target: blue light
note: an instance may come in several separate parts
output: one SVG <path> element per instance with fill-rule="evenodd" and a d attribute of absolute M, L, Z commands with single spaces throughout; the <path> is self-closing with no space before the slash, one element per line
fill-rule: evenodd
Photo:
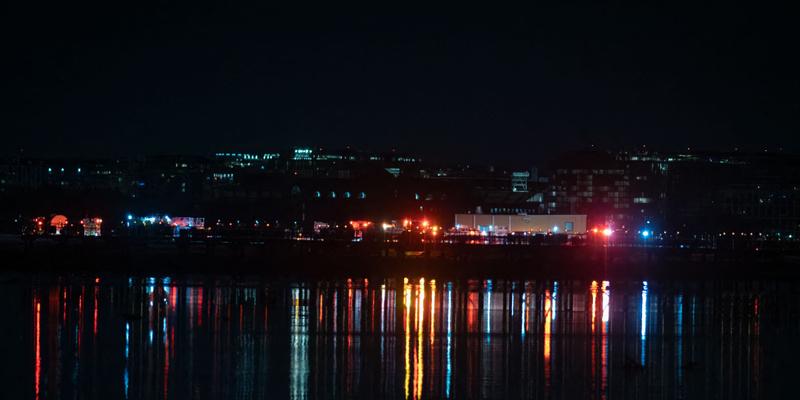
<path fill-rule="evenodd" d="M 646 230 L 643 230 L 641 233 L 642 237 L 646 238 L 650 236 L 650 231 Z"/>
<path fill-rule="evenodd" d="M 131 220 L 133 219 L 133 215 L 132 214 L 128 214 L 127 216 L 127 220 Z"/>

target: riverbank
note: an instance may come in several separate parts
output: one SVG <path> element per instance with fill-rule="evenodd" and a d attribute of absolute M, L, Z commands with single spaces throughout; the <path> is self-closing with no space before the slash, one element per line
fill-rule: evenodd
<path fill-rule="evenodd" d="M 20 241 L 0 240 L 0 254 L 3 270 L 21 272 L 119 272 L 136 274 L 229 273 L 254 274 L 285 278 L 318 277 L 420 276 L 469 278 L 496 277 L 567 279 L 739 279 L 800 278 L 800 263 L 797 258 L 782 253 L 725 252 L 702 249 L 683 249 L 648 247 L 558 246 L 498 246 L 438 244 L 412 251 L 371 243 L 336 243 L 284 240 L 256 243 L 236 243 L 218 244 L 162 241 L 92 240 L 66 242 L 42 241 L 26 245 Z"/>

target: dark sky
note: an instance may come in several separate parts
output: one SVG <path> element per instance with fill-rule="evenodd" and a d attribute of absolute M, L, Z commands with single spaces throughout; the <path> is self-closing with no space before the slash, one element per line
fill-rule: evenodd
<path fill-rule="evenodd" d="M 199 153 L 220 150 L 265 150 L 296 145 L 352 146 L 376 151 L 394 147 L 445 159 L 540 161 L 559 151 L 596 145 L 618 147 L 644 144 L 661 148 L 778 148 L 799 151 L 800 112 L 797 12 L 779 9 L 731 9 L 729 5 L 698 5 L 686 9 L 616 8 L 569 6 L 556 9 L 468 9 L 420 10 L 292 10 L 203 8 L 197 5 L 176 7 L 53 9 L 44 4 L 26 9 L 6 8 L 0 20 L 4 46 L 2 123 L 4 155 L 24 147 L 26 154 L 115 155 L 150 153 Z"/>

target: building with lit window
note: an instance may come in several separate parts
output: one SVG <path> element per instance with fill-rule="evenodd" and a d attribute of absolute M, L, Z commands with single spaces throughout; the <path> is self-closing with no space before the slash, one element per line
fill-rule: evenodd
<path fill-rule="evenodd" d="M 557 234 L 578 235 L 587 234 L 587 215 L 502 215 L 480 214 L 455 214 L 455 225 L 456 230 L 474 230 L 496 234 Z"/>

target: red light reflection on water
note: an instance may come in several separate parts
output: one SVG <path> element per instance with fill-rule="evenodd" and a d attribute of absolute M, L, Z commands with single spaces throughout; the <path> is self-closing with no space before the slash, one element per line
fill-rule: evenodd
<path fill-rule="evenodd" d="M 551 373 L 551 367 L 550 363 L 551 359 L 551 340 L 552 318 L 551 318 L 553 310 L 552 311 L 551 295 L 549 290 L 545 290 L 544 309 L 544 347 L 543 351 L 544 365 L 545 387 L 546 394 L 548 391 L 549 393 Z"/>
<path fill-rule="evenodd" d="M 602 308 L 601 341 L 601 398 L 603 399 L 607 398 L 608 382 L 608 352 L 609 350 L 608 333 L 610 317 L 610 292 L 609 281 L 602 281 Z"/>
<path fill-rule="evenodd" d="M 596 369 L 597 362 L 596 358 L 597 354 L 596 343 L 596 316 L 598 285 L 597 281 L 592 281 L 591 286 L 591 298 L 592 296 L 591 312 L 591 379 L 593 391 L 596 389 L 597 370 Z"/>
<path fill-rule="evenodd" d="M 93 307 L 93 334 L 96 338 L 98 331 L 98 305 L 99 287 L 95 286 L 94 290 Z"/>
<path fill-rule="evenodd" d="M 35 313 L 35 375 L 35 398 L 38 400 L 40 397 L 40 389 L 41 367 L 40 329 L 41 327 L 41 305 L 37 298 L 36 300 Z"/>

